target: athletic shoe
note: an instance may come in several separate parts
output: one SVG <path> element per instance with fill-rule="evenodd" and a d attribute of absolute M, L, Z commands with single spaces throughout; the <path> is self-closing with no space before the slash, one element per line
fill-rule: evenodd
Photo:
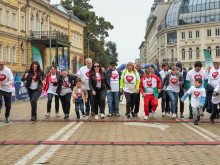
<path fill-rule="evenodd" d="M 50 113 L 48 111 L 46 115 L 44 116 L 49 117 L 50 117 Z"/>
<path fill-rule="evenodd" d="M 193 116 L 191 115 L 190 114 L 189 119 L 193 119 Z"/>
<path fill-rule="evenodd" d="M 110 117 L 114 116 L 110 113 L 106 116 Z"/>
<path fill-rule="evenodd" d="M 133 118 L 134 116 L 135 118 L 135 113 L 133 112 L 131 112 Z"/>
<path fill-rule="evenodd" d="M 149 117 L 152 117 L 152 113 L 151 114 L 150 112 Z"/>
<path fill-rule="evenodd" d="M 170 117 L 170 113 L 165 113 L 165 116 Z"/>
<path fill-rule="evenodd" d="M 180 118 L 184 118 L 183 112 L 182 114 L 181 112 Z"/>
<path fill-rule="evenodd" d="M 210 123 L 213 124 L 214 124 L 214 119 L 210 117 Z"/>
<path fill-rule="evenodd" d="M 153 118 L 156 118 L 156 112 L 154 111 L 152 111 L 152 114 Z"/>
<path fill-rule="evenodd" d="M 197 120 L 200 121 L 200 116 L 197 116 Z"/>
<path fill-rule="evenodd" d="M 69 119 L 69 114 L 65 114 L 64 119 Z"/>
<path fill-rule="evenodd" d="M 175 119 L 173 118 L 176 118 L 176 114 L 172 114 L 171 117 L 171 118 Z"/>
<path fill-rule="evenodd" d="M 94 116 L 95 116 L 95 112 L 91 112 L 91 115 Z"/>
<path fill-rule="evenodd" d="M 198 125 L 198 120 L 195 120 L 194 123 L 194 125 Z"/>
<path fill-rule="evenodd" d="M 38 118 L 36 116 L 32 116 L 31 121 L 34 121 Z"/>
<path fill-rule="evenodd" d="M 82 114 L 84 118 L 85 116 L 85 112 L 83 110 Z"/>
<path fill-rule="evenodd" d="M 105 117 L 104 113 L 101 114 L 101 119 L 104 119 Z"/>
<path fill-rule="evenodd" d="M 77 117 L 76 120 L 80 120 L 80 117 Z"/>
<path fill-rule="evenodd" d="M 118 117 L 122 116 L 118 113 L 116 113 L 116 116 Z"/>
<path fill-rule="evenodd" d="M 128 113 L 127 118 L 130 119 L 130 114 L 129 115 Z"/>
<path fill-rule="evenodd" d="M 144 120 L 147 120 L 148 118 L 149 117 L 145 115 L 144 118 Z"/>
<path fill-rule="evenodd" d="M 7 117 L 5 117 L 5 123 L 9 123 L 9 118 Z"/>
<path fill-rule="evenodd" d="M 95 119 L 98 120 L 98 115 L 95 115 Z"/>
<path fill-rule="evenodd" d="M 58 113 L 56 113 L 56 117 L 60 117 L 60 114 Z"/>
<path fill-rule="evenodd" d="M 162 116 L 163 118 L 167 115 L 166 114 L 165 112 L 162 112 Z"/>
<path fill-rule="evenodd" d="M 135 117 L 138 117 L 138 113 L 135 113 Z"/>

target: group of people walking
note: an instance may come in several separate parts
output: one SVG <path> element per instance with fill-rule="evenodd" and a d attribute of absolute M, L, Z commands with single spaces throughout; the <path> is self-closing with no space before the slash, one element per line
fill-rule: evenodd
<path fill-rule="evenodd" d="M 189 110 L 189 118 L 194 120 L 194 124 L 198 125 L 200 118 L 206 108 L 211 114 L 210 123 L 214 124 L 214 119 L 218 118 L 219 114 L 218 105 L 220 105 L 220 73 L 219 62 L 214 62 L 214 67 L 207 74 L 202 68 L 202 63 L 199 61 L 195 62 L 194 68 L 187 73 L 182 67 L 182 64 L 178 62 L 175 66 L 170 67 L 168 63 L 163 63 L 161 71 L 152 64 L 144 72 L 141 68 L 141 63 L 139 62 L 134 65 L 131 61 L 128 63 L 123 71 L 117 71 L 115 62 L 111 62 L 107 71 L 102 70 L 101 63 L 97 62 L 92 63 L 92 59 L 88 58 L 85 66 L 80 69 L 76 75 L 69 74 L 65 68 L 59 71 L 56 65 L 51 66 L 50 71 L 44 78 L 44 73 L 41 69 L 37 61 L 32 62 L 30 69 L 25 72 L 20 81 L 26 81 L 26 87 L 29 95 L 31 106 L 31 120 L 34 121 L 37 119 L 37 102 L 42 92 L 47 92 L 48 97 L 46 117 L 50 117 L 52 98 L 55 97 L 55 105 L 56 117 L 60 117 L 59 110 L 59 99 L 61 102 L 64 115 L 64 119 L 68 119 L 70 114 L 71 98 L 75 104 L 76 119 L 80 119 L 80 113 L 83 117 L 91 115 L 97 120 L 100 112 L 101 119 L 105 119 L 105 113 L 106 97 L 108 102 L 108 118 L 114 115 L 120 117 L 119 105 L 120 97 L 123 93 L 126 99 L 126 114 L 127 118 L 138 117 L 140 106 L 140 99 L 143 98 L 144 102 L 144 113 L 145 111 L 144 121 L 151 117 L 156 117 L 156 110 L 158 106 L 158 99 L 161 99 L 162 117 L 169 116 L 173 118 L 179 117 L 184 119 L 184 101 L 188 96 L 190 101 Z M 9 122 L 9 117 L 11 106 L 11 99 L 13 79 L 13 75 L 10 70 L 4 65 L 4 61 L 0 60 L 0 111 L 2 108 L 2 96 L 4 96 L 6 109 L 5 118 L 5 123 Z M 178 116 L 178 98 L 180 98 L 180 113 Z M 84 103 L 86 108 L 84 112 Z"/>

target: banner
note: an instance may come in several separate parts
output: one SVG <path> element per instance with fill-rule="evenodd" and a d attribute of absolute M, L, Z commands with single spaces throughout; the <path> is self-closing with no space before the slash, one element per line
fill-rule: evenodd
<path fill-rule="evenodd" d="M 43 66 L 41 53 L 40 52 L 37 47 L 33 46 L 32 46 L 33 60 L 34 61 L 38 61 L 42 70 L 43 70 Z"/>
<path fill-rule="evenodd" d="M 65 60 L 62 55 L 59 55 L 59 70 L 66 69 L 66 64 Z"/>
<path fill-rule="evenodd" d="M 68 59 L 68 53 L 66 51 L 65 55 L 65 59 L 66 67 L 67 73 L 69 69 L 68 62 L 69 64 Z"/>
<path fill-rule="evenodd" d="M 25 86 L 26 86 L 26 82 L 16 82 L 17 86 L 15 94 L 16 96 L 16 100 L 20 100 L 18 101 L 24 100 L 28 100 L 29 98 L 29 96 L 27 90 Z"/>
<path fill-rule="evenodd" d="M 210 53 L 207 49 L 203 49 L 205 61 L 206 69 L 208 71 L 210 71 L 213 66 L 213 62 L 212 57 Z"/>

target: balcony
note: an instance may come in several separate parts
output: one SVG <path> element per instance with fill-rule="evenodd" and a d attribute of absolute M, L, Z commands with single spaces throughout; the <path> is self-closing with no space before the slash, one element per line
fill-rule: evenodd
<path fill-rule="evenodd" d="M 177 58 L 170 58 L 166 59 L 167 58 L 163 59 L 163 62 L 177 62 Z"/>

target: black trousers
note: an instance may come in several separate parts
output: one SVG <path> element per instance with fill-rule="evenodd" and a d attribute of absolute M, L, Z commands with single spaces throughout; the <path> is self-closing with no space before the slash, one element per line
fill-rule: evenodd
<path fill-rule="evenodd" d="M 133 94 L 125 92 L 124 92 L 126 100 L 126 108 L 127 114 L 130 114 L 131 111 L 133 111 L 136 97 L 137 94 L 135 93 L 131 93 Z"/>
<path fill-rule="evenodd" d="M 136 93 L 135 106 L 134 113 L 139 113 L 140 101 L 140 91 L 137 95 Z"/>
<path fill-rule="evenodd" d="M 182 114 L 184 111 L 184 102 L 180 101 L 180 113 Z M 184 95 L 184 90 L 181 89 L 180 91 L 179 98 L 181 99 Z M 178 102 L 177 102 L 176 115 L 178 112 Z"/>
<path fill-rule="evenodd" d="M 212 104 L 212 113 L 210 118 L 215 119 L 217 114 L 219 113 L 219 109 L 216 107 L 219 105 L 220 108 L 220 102 L 219 104 Z"/>
<path fill-rule="evenodd" d="M 162 112 L 164 112 L 169 113 L 170 111 L 170 103 L 169 105 L 170 100 L 168 94 L 167 95 L 166 91 L 162 90 L 162 99 L 161 104 Z"/>
<path fill-rule="evenodd" d="M 9 117 L 10 113 L 11 105 L 11 100 L 12 92 L 7 92 L 0 90 L 0 106 L 2 109 L 2 95 L 4 97 L 6 110 L 5 113 L 5 117 Z"/>
<path fill-rule="evenodd" d="M 96 115 L 98 115 L 98 106 L 100 109 L 100 113 L 105 113 L 105 99 L 107 95 L 107 90 L 105 89 L 96 88 L 95 93 L 96 91 L 96 95 L 93 95 L 94 106 L 95 114 Z"/>
<path fill-rule="evenodd" d="M 61 102 L 64 114 L 66 115 L 67 113 L 67 116 L 70 112 L 70 102 L 72 93 L 67 93 L 67 94 L 63 96 L 59 95 Z"/>
<path fill-rule="evenodd" d="M 32 110 L 31 111 L 31 115 L 35 117 L 37 117 L 37 102 L 41 94 L 41 91 L 37 90 L 38 89 L 32 90 L 33 89 L 28 89 L 28 92 L 30 100 Z"/>

